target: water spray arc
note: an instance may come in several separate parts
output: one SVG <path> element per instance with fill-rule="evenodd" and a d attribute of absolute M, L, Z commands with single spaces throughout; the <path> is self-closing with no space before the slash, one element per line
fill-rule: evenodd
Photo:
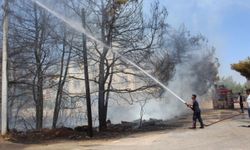
<path fill-rule="evenodd" d="M 43 4 L 36 0 L 31 0 L 35 3 L 42 8 L 46 10 L 62 21 L 67 24 L 71 27 L 77 31 L 78 31 L 84 34 L 89 38 L 95 41 L 99 44 L 106 48 L 110 49 L 113 53 L 117 54 L 120 58 L 124 60 L 133 66 L 138 69 L 149 77 L 157 83 L 162 87 L 173 95 L 180 101 L 185 104 L 187 103 L 184 100 L 171 90 L 158 80 L 143 69 L 134 63 L 123 56 L 117 52 L 113 51 L 113 49 L 109 46 L 108 46 L 101 41 L 96 38 L 91 34 L 86 31 L 86 28 L 85 30 L 79 22 L 78 24 L 76 23 L 72 24 L 72 21 L 68 19 L 54 11 L 49 8 Z"/>
<path fill-rule="evenodd" d="M 143 69 L 137 65 L 133 62 L 129 60 L 123 56 L 118 53 L 115 54 L 117 54 L 123 59 L 125 60 L 138 69 L 149 77 L 157 83 L 162 87 L 173 95 L 177 98 L 179 99 L 177 100 L 179 100 L 185 104 L 186 102 L 175 93 L 171 90 L 168 88 L 162 83 L 158 80 Z"/>

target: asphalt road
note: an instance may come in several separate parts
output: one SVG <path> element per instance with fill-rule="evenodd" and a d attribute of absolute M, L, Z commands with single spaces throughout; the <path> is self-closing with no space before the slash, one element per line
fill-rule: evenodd
<path fill-rule="evenodd" d="M 6 142 L 2 142 L 0 145 L 0 149 L 13 150 L 19 149 L 28 150 L 113 150 L 164 150 L 205 150 L 250 150 L 250 128 L 244 126 L 250 125 L 250 120 L 247 116 L 247 114 L 239 115 L 229 119 L 218 122 L 218 120 L 223 118 L 223 113 L 218 114 L 211 111 L 211 112 L 204 116 L 204 120 L 210 123 L 217 122 L 209 126 L 204 129 L 188 129 L 189 123 L 186 126 L 171 130 L 138 134 L 129 136 L 124 138 L 113 140 L 86 141 L 62 141 L 55 143 L 46 144 L 30 145 L 17 144 Z"/>

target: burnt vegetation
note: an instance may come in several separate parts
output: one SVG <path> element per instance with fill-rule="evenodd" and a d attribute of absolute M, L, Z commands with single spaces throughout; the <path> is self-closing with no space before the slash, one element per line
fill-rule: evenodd
<path fill-rule="evenodd" d="M 150 101 L 163 95 L 164 90 L 148 77 L 120 57 L 123 56 L 141 67 L 166 85 L 176 76 L 176 67 L 187 63 L 189 72 L 184 76 L 194 78 L 192 85 L 194 91 L 201 95 L 205 94 L 217 78 L 218 62 L 214 55 L 215 49 L 209 45 L 205 37 L 201 35 L 191 35 L 183 25 L 177 30 L 167 22 L 168 10 L 157 1 L 152 2 L 149 15 L 146 15 L 142 0 L 83 0 L 79 1 L 71 0 L 51 1 L 43 4 L 54 8 L 50 8 L 68 19 L 80 29 L 83 25 L 87 31 L 98 39 L 102 44 L 78 32 L 67 25 L 62 21 L 35 3 L 24 0 L 11 0 L 9 4 L 9 12 L 10 21 L 9 25 L 8 70 L 9 95 L 8 100 L 8 126 L 12 133 L 20 138 L 24 138 L 26 134 L 32 133 L 32 137 L 25 138 L 47 137 L 47 134 L 58 136 L 72 135 L 79 136 L 87 132 L 90 137 L 93 129 L 94 135 L 98 135 L 100 131 L 116 131 L 118 135 L 120 131 L 130 131 L 130 127 L 142 130 L 144 126 L 164 128 L 159 123 L 151 120 L 143 122 L 144 106 Z M 135 126 L 124 122 L 119 125 L 107 125 L 109 108 L 113 103 L 141 104 L 140 120 Z M 87 126 L 73 130 L 73 127 L 86 125 Z M 96 127 L 91 128 L 90 121 L 94 126 L 98 126 L 98 133 Z M 142 100 L 136 97 L 141 94 Z M 43 128 L 54 128 L 49 130 Z M 80 133 L 77 131 L 85 131 Z"/>

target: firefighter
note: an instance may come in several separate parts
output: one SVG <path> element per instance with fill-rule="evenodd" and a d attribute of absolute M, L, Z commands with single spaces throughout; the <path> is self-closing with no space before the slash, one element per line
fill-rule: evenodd
<path fill-rule="evenodd" d="M 242 93 L 238 93 L 238 101 L 240 105 L 241 113 L 244 113 L 243 98 L 242 95 L 240 94 Z"/>
<path fill-rule="evenodd" d="M 196 119 L 197 121 L 197 118 L 200 123 L 200 128 L 204 128 L 204 125 L 201 117 L 201 113 L 198 102 L 197 103 L 196 97 L 197 97 L 194 93 L 192 96 L 192 103 L 193 101 L 192 105 L 186 103 L 187 107 L 191 108 L 193 111 L 193 127 L 192 125 L 191 129 L 196 129 Z"/>

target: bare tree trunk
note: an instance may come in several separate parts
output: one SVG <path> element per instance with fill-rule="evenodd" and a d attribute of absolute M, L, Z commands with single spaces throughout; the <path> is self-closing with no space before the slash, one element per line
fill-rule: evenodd
<path fill-rule="evenodd" d="M 3 27 L 3 41 L 2 58 L 2 100 L 1 102 L 2 106 L 1 123 L 1 134 L 4 135 L 7 133 L 7 111 L 8 93 L 8 87 L 7 70 L 7 66 L 8 56 L 7 52 L 8 46 L 8 11 L 8 0 L 5 0 L 4 3 L 4 10 Z"/>
<path fill-rule="evenodd" d="M 108 74 L 109 74 L 108 69 L 105 75 L 105 60 L 109 49 L 106 46 L 105 48 L 104 46 L 103 51 L 100 55 L 99 74 L 99 99 L 98 103 L 99 109 L 99 126 L 100 130 L 102 130 L 106 129 L 107 107 L 108 106 L 104 104 L 109 104 L 107 103 L 108 98 L 105 102 L 105 85 L 107 78 L 107 76 L 104 76 Z M 102 4 L 102 23 L 101 28 L 102 42 L 109 46 L 110 46 L 112 39 L 112 26 L 114 22 L 113 18 L 112 17 L 112 21 L 110 24 L 108 17 L 109 19 L 107 11 L 104 6 L 104 4 Z M 109 25 L 107 28 L 107 24 L 109 23 Z"/>
<path fill-rule="evenodd" d="M 68 69 L 70 61 L 72 48 L 70 46 L 70 48 L 69 52 L 66 66 L 64 74 L 63 75 L 64 62 L 63 64 L 64 60 L 66 45 L 66 35 L 64 35 L 63 42 L 63 51 L 61 61 L 61 68 L 59 80 L 57 92 L 56 98 L 54 111 L 53 118 L 52 128 L 56 128 L 56 124 L 57 124 L 59 113 L 61 106 L 62 96 L 63 92 L 63 88 L 67 77 Z"/>
<path fill-rule="evenodd" d="M 112 83 L 113 77 L 114 73 L 113 75 L 114 66 L 115 58 L 115 54 L 113 54 L 113 60 L 112 58 L 113 62 L 109 65 L 108 63 L 107 66 L 109 68 L 107 74 L 106 72 L 106 77 L 107 79 L 109 75 L 109 81 L 107 86 L 106 95 L 104 106 L 104 115 L 106 116 L 105 118 L 107 117 L 108 105 L 110 91 Z"/>
<path fill-rule="evenodd" d="M 102 56 L 100 57 L 99 72 L 99 93 L 98 95 L 99 99 L 98 103 L 99 107 L 99 126 L 100 130 L 104 130 L 106 127 L 106 119 L 104 111 L 105 112 L 104 104 L 105 94 L 105 87 L 104 70 L 104 56 Z"/>
<path fill-rule="evenodd" d="M 146 98 L 145 101 L 141 101 L 139 102 L 140 108 L 140 120 L 139 127 L 142 127 L 143 120 L 144 112 L 144 108 L 147 102 Z"/>
<path fill-rule="evenodd" d="M 86 37 L 87 36 L 83 34 L 82 38 L 83 40 L 83 52 L 84 68 L 85 83 L 86 97 L 87 110 L 88 122 L 88 134 L 91 138 L 93 136 L 92 123 L 92 119 L 91 102 L 90 90 L 89 79 L 88 67 L 87 52 Z M 86 28 L 85 14 L 85 10 L 83 8 L 82 11 L 82 20 L 83 28 Z"/>
<path fill-rule="evenodd" d="M 44 27 L 41 27 L 41 31 L 39 28 L 38 24 L 37 9 L 36 5 L 34 5 L 35 19 L 35 27 L 36 31 L 35 36 L 35 46 L 34 50 L 36 65 L 36 73 L 37 81 L 35 77 L 35 91 L 34 95 L 36 95 L 35 101 L 36 105 L 36 129 L 41 129 L 43 125 L 43 79 L 42 60 L 42 46 L 40 41 L 39 43 L 39 39 L 41 40 L 43 37 Z M 41 34 L 41 38 L 40 36 Z"/>
<path fill-rule="evenodd" d="M 43 126 L 43 78 L 41 72 L 41 68 L 38 68 L 38 79 L 36 87 L 37 85 L 37 97 L 36 112 L 36 120 L 37 118 L 36 122 L 37 120 L 36 125 L 36 129 L 41 129 Z"/>
<path fill-rule="evenodd" d="M 58 120 L 58 116 L 60 109 L 60 98 L 62 94 L 62 86 L 61 82 L 62 84 L 63 68 L 64 63 L 65 47 L 65 38 L 64 36 L 63 43 L 63 50 L 61 60 L 60 76 L 59 79 L 57 93 L 55 103 L 53 118 L 52 128 L 56 128 L 57 120 Z"/>

